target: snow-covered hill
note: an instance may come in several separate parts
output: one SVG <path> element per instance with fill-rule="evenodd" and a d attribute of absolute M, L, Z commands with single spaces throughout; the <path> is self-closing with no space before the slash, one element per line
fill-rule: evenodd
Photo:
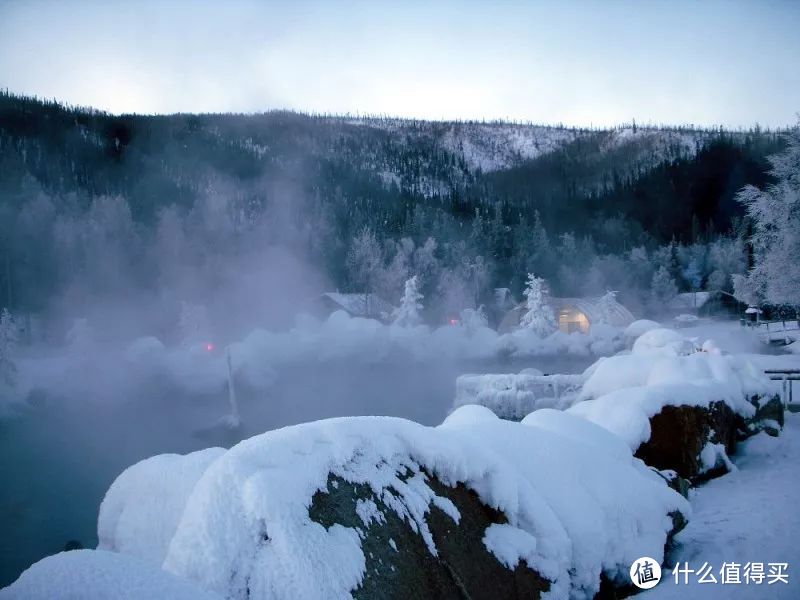
<path fill-rule="evenodd" d="M 516 167 L 523 163 L 556 151 L 570 143 L 583 138 L 597 140 L 597 150 L 601 155 L 628 150 L 634 160 L 647 158 L 647 163 L 652 166 L 668 160 L 691 157 L 716 134 L 712 131 L 677 128 L 638 127 L 626 125 L 606 130 L 597 130 L 533 124 L 496 122 L 431 122 L 394 119 L 361 118 L 342 120 L 346 124 L 367 127 L 387 132 L 410 143 L 426 138 L 429 144 L 441 151 L 450 153 L 463 160 L 470 171 L 487 173 Z"/>

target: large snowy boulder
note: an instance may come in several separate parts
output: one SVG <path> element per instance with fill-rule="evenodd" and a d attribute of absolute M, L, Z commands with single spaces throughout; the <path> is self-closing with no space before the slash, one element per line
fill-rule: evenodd
<path fill-rule="evenodd" d="M 587 370 L 587 379 L 579 395 L 580 401 L 567 410 L 604 427 L 622 438 L 637 455 L 655 468 L 675 470 L 682 477 L 695 480 L 724 472 L 729 468 L 728 454 L 734 450 L 738 439 L 763 427 L 764 422 L 774 422 L 765 415 L 773 413 L 762 410 L 762 417 L 757 417 L 757 407 L 772 397 L 769 379 L 747 359 L 733 355 L 724 355 L 708 345 L 708 351 L 697 351 L 693 343 L 670 330 L 654 329 L 639 337 L 631 354 L 602 359 Z"/>
<path fill-rule="evenodd" d="M 685 405 L 677 406 L 668 405 L 650 419 L 650 437 L 636 449 L 636 455 L 654 468 L 674 471 L 681 477 L 696 482 L 726 473 L 732 468 L 728 456 L 735 451 L 737 443 L 743 432 L 743 421 L 723 402 L 713 402 L 706 407 Z"/>
<path fill-rule="evenodd" d="M 466 406 L 454 411 L 442 425 L 433 429 L 400 419 L 371 417 L 326 420 L 268 432 L 245 441 L 214 458 L 192 486 L 197 467 L 209 457 L 185 456 L 189 467 L 179 467 L 173 458 L 156 457 L 135 466 L 136 474 L 122 474 L 123 485 L 113 484 L 105 513 L 126 516 L 105 519 L 103 546 L 134 554 L 225 598 L 306 598 L 505 597 L 536 598 L 546 591 L 550 598 L 593 598 L 602 579 L 625 583 L 631 562 L 644 554 L 662 560 L 666 541 L 690 511 L 687 502 L 635 456 L 622 440 L 590 422 L 556 410 L 539 410 L 520 423 L 501 420 L 484 407 Z M 154 505 L 140 500 L 146 495 L 163 495 L 169 517 L 153 519 Z M 168 481 L 170 471 L 184 472 L 180 485 Z M 129 539 L 134 530 L 154 543 Z"/>

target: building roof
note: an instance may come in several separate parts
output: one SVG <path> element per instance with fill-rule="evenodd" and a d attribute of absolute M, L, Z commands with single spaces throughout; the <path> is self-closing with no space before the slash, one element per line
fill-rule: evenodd
<path fill-rule="evenodd" d="M 603 304 L 601 301 L 602 297 L 585 297 L 583 298 L 552 298 L 551 301 L 556 311 L 572 308 L 576 309 L 585 315 L 590 323 L 602 321 L 604 314 Z M 608 307 L 610 322 L 608 324 L 619 327 L 625 327 L 636 319 L 629 310 L 615 299 L 608 301 Z"/>
<path fill-rule="evenodd" d="M 393 313 L 395 307 L 380 297 L 370 293 L 349 293 L 330 292 L 322 294 L 322 297 L 339 309 L 344 310 L 352 316 L 371 318 L 386 319 Z"/>
<path fill-rule="evenodd" d="M 552 297 L 549 302 L 557 316 L 561 310 L 574 309 L 584 314 L 591 325 L 604 319 L 601 297 L 566 298 Z M 624 328 L 635 320 L 633 314 L 615 299 L 609 303 L 610 325 Z M 519 326 L 519 322 L 527 310 L 526 303 L 522 302 L 513 309 L 508 312 L 499 325 L 498 330 L 502 333 L 508 332 Z"/>
<path fill-rule="evenodd" d="M 719 291 L 699 291 L 695 292 L 689 292 L 679 293 L 669 304 L 670 308 L 677 309 L 699 309 L 715 295 L 719 295 Z"/>

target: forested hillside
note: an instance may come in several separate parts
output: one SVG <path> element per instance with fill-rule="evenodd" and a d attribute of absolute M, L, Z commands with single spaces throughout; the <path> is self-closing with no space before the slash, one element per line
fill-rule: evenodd
<path fill-rule="evenodd" d="M 558 294 L 596 294 L 619 289 L 633 308 L 660 301 L 679 290 L 731 287 L 730 275 L 746 270 L 743 211 L 733 198 L 742 185 L 766 183 L 767 157 L 783 148 L 781 132 L 708 130 L 627 126 L 612 130 L 587 130 L 510 123 L 438 122 L 305 115 L 287 112 L 241 115 L 118 116 L 7 94 L 0 97 L 0 303 L 17 312 L 42 312 L 63 291 L 79 287 L 101 295 L 117 294 L 135 286 L 152 290 L 184 278 L 196 287 L 225 285 L 219 269 L 231 257 L 256 257 L 266 247 L 281 246 L 320 270 L 329 287 L 355 291 L 372 290 L 396 302 L 409 275 L 418 275 L 432 317 L 493 301 L 493 288 L 508 287 L 518 295 L 529 271 L 546 278 Z"/>

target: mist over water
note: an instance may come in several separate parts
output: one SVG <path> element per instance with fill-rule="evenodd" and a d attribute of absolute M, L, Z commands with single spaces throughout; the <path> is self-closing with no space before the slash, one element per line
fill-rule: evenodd
<path fill-rule="evenodd" d="M 547 373 L 579 373 L 598 356 L 619 351 L 620 330 L 600 321 L 589 334 L 500 334 L 495 328 L 520 300 L 530 272 L 545 279 L 553 295 L 599 297 L 613 289 L 638 317 L 665 306 L 681 291 L 730 286 L 730 275 L 744 271 L 746 255 L 735 206 L 715 199 L 706 224 L 692 219 L 714 190 L 687 196 L 666 181 L 669 163 L 692 183 L 711 173 L 724 184 L 729 201 L 740 184 L 764 178 L 757 161 L 782 142 L 773 134 L 624 128 L 612 131 L 552 129 L 513 124 L 425 123 L 311 117 L 297 114 L 112 117 L 0 94 L 0 155 L 0 212 L 0 302 L 19 322 L 22 341 L 13 351 L 15 385 L 0 388 L 0 587 L 12 582 L 30 564 L 71 544 L 95 547 L 98 506 L 110 484 L 129 465 L 156 454 L 225 446 L 272 429 L 325 418 L 364 415 L 400 416 L 429 426 L 441 423 L 454 399 L 456 377 L 466 373 L 517 372 L 529 366 Z M 413 277 L 422 295 L 421 323 L 399 325 L 352 317 L 319 304 L 323 292 L 372 293 L 397 306 Z M 238 405 L 229 402 L 229 361 Z M 638 199 L 642 189 L 663 211 Z M 719 153 L 728 157 L 727 168 L 716 168 Z"/>

